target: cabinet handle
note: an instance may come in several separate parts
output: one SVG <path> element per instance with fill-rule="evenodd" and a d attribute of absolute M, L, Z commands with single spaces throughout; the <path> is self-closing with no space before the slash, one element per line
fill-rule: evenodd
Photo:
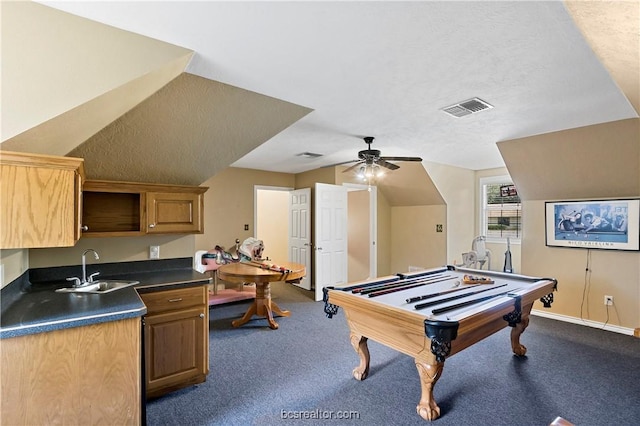
<path fill-rule="evenodd" d="M 81 230 L 84 231 L 88 231 L 89 229 L 90 228 L 86 225 L 82 226 L 81 225 Z"/>
<path fill-rule="evenodd" d="M 168 302 L 179 302 L 183 300 L 182 298 L 176 298 L 172 299 L 169 299 Z"/>
<path fill-rule="evenodd" d="M 149 224 L 149 228 L 155 228 L 156 225 L 154 224 Z"/>
<path fill-rule="evenodd" d="M 203 319 L 205 318 L 205 314 L 204 313 L 200 313 L 199 317 Z"/>

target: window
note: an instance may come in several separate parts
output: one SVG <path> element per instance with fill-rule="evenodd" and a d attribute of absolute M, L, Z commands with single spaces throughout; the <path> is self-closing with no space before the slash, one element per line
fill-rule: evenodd
<path fill-rule="evenodd" d="M 481 205 L 480 210 L 481 234 L 486 236 L 488 241 L 504 241 L 508 236 L 512 242 L 521 240 L 522 227 L 521 202 L 516 189 L 509 176 L 499 176 L 501 177 L 481 178 L 480 181 Z"/>

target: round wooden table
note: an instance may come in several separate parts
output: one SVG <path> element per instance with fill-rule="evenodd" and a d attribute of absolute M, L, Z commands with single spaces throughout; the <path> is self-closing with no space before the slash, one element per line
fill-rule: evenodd
<path fill-rule="evenodd" d="M 233 321 L 232 325 L 237 328 L 249 321 L 253 315 L 261 316 L 266 318 L 271 329 L 277 329 L 278 325 L 273 318 L 273 313 L 282 316 L 290 317 L 290 312 L 282 309 L 274 302 L 271 299 L 270 288 L 270 282 L 285 281 L 295 281 L 299 280 L 306 275 L 306 269 L 304 265 L 291 262 L 285 262 L 277 263 L 277 265 L 285 269 L 285 272 L 276 271 L 262 267 L 263 263 L 255 262 L 246 262 L 232 263 L 220 266 L 217 271 L 219 279 L 235 283 L 240 283 L 253 282 L 256 286 L 256 296 L 254 301 L 242 318 Z M 271 262 L 265 262 L 267 266 Z"/>

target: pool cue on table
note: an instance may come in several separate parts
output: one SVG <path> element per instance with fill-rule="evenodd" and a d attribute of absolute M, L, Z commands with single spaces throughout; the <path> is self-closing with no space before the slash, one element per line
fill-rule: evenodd
<path fill-rule="evenodd" d="M 384 289 L 391 288 L 397 286 L 402 286 L 424 281 L 441 278 L 443 274 L 435 274 L 434 276 L 426 277 L 423 276 L 397 280 L 391 281 L 387 283 L 383 283 L 378 285 L 373 285 L 366 287 L 353 289 L 351 293 L 358 294 L 365 294 Z"/>
<path fill-rule="evenodd" d="M 459 291 L 465 290 L 471 288 L 480 286 L 480 284 L 473 285 L 462 287 L 455 288 L 435 293 L 427 294 L 406 299 L 406 303 L 414 303 L 418 301 L 425 300 L 430 298 L 439 296 Z"/>
<path fill-rule="evenodd" d="M 365 288 L 380 286 L 396 282 L 397 283 L 402 279 L 398 276 L 393 276 L 393 277 L 381 280 L 372 281 L 370 282 L 366 282 L 355 284 L 351 286 L 342 288 L 336 288 L 336 290 L 345 291 L 350 291 L 353 293 L 358 292 Z"/>
<path fill-rule="evenodd" d="M 521 290 L 521 288 L 517 288 L 507 292 L 506 295 L 510 297 L 516 297 L 520 295 L 515 293 L 520 290 Z M 461 312 L 457 312 L 453 317 L 465 316 L 465 312 L 466 312 L 472 309 L 476 309 L 477 307 L 478 306 L 474 306 L 473 308 L 468 309 Z M 500 293 L 495 296 L 503 296 L 504 294 L 505 293 Z M 447 316 L 447 320 L 451 320 L 451 317 Z M 481 306 L 485 303 L 480 303 Z M 488 300 L 486 301 L 481 301 L 484 302 L 488 302 Z"/>
<path fill-rule="evenodd" d="M 492 299 L 500 297 L 511 292 L 511 290 L 491 295 L 478 298 L 470 301 L 462 302 L 455 304 L 432 310 L 432 314 L 436 315 L 453 310 L 459 309 L 459 308 L 476 304 Z"/>
<path fill-rule="evenodd" d="M 249 260 L 251 261 L 244 261 L 240 262 L 240 263 L 255 267 L 262 269 L 269 270 L 276 272 L 280 272 L 284 274 L 289 273 L 293 272 L 292 271 L 283 267 L 273 264 L 275 265 L 269 265 L 264 263 L 253 261 Z"/>
<path fill-rule="evenodd" d="M 433 306 L 454 300 L 460 299 L 466 297 L 476 294 L 496 289 L 502 287 L 507 286 L 507 284 L 501 284 L 503 285 L 494 286 L 490 288 L 486 288 L 481 290 L 478 290 L 467 293 L 446 298 L 435 301 L 432 301 L 418 304 L 413 307 L 417 310 L 423 309 L 430 306 Z"/>
<path fill-rule="evenodd" d="M 375 292 L 369 293 L 368 294 L 369 297 L 375 297 L 392 293 L 406 290 L 426 285 L 434 284 L 439 282 L 451 280 L 454 277 L 446 277 L 436 280 L 432 280 L 428 282 L 421 282 L 404 286 L 395 287 L 387 289 L 380 290 Z"/>
<path fill-rule="evenodd" d="M 375 286 L 367 289 L 363 289 L 357 293 L 354 291 L 355 294 L 366 294 L 373 293 L 379 291 L 393 288 L 398 287 L 402 287 L 414 284 L 421 283 L 425 283 L 437 280 L 443 278 L 454 277 L 449 275 L 444 277 L 438 276 L 439 277 L 421 278 L 415 278 L 406 280 L 402 280 L 398 282 L 394 282 L 380 286 Z"/>

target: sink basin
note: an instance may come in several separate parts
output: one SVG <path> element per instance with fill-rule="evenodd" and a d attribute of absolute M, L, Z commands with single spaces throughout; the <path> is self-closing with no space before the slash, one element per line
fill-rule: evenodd
<path fill-rule="evenodd" d="M 107 293 L 131 286 L 139 283 L 139 281 L 108 280 L 101 280 L 79 287 L 65 288 L 57 289 L 56 292 L 80 293 L 84 293 L 101 294 Z"/>

